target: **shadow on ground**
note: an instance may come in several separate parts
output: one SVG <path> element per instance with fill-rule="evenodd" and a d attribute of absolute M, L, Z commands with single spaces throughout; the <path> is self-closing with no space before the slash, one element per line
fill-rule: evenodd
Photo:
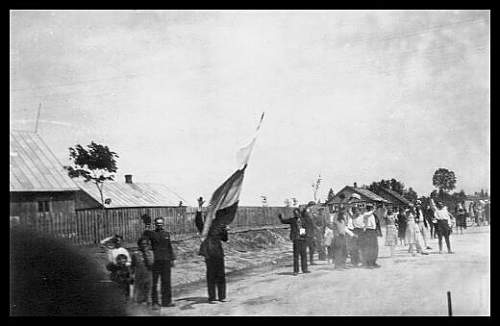
<path fill-rule="evenodd" d="M 208 304 L 208 302 L 209 302 L 207 297 L 188 297 L 184 298 L 180 298 L 175 300 L 176 301 L 185 301 L 189 302 L 189 303 L 178 308 L 181 310 L 185 310 L 194 309 L 194 307 L 192 306 L 199 304 Z"/>

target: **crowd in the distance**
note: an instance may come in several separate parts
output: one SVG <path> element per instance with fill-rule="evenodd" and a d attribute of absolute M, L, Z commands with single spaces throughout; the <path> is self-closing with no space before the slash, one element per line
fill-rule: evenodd
<path fill-rule="evenodd" d="M 489 206 L 477 204 L 471 205 L 470 214 L 465 208 L 465 202 L 456 204 L 453 215 L 444 203 L 430 198 L 426 206 L 419 200 L 404 206 L 377 204 L 355 200 L 361 197 L 354 194 L 350 202 L 333 207 L 325 221 L 324 214 L 315 214 L 313 207 L 317 204 L 310 202 L 303 208 L 294 208 L 291 217 L 286 218 L 279 214 L 281 222 L 290 225 L 290 239 L 293 244 L 293 275 L 297 275 L 300 267 L 303 273 L 309 273 L 308 265 L 314 265 L 314 254 L 318 252 L 318 259 L 334 264 L 334 269 L 359 268 L 380 268 L 377 262 L 379 250 L 378 237 L 383 237 L 385 246 L 389 247 L 391 258 L 395 253 L 396 248 L 408 248 L 408 254 L 413 256 L 430 254 L 432 240 L 438 238 L 438 254 L 443 253 L 443 238 L 448 254 L 454 254 L 451 247 L 450 236 L 455 226 L 461 235 L 467 227 L 468 218 L 474 218 L 478 226 L 484 219 L 489 225 Z"/>

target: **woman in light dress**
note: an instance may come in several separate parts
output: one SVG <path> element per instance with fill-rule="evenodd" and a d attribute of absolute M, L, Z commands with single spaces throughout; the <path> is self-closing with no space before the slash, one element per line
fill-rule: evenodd
<path fill-rule="evenodd" d="M 398 231 L 396 226 L 397 214 L 390 209 L 387 211 L 386 220 L 385 218 L 386 224 L 386 233 L 385 246 L 389 246 L 390 248 L 390 256 L 392 257 L 394 253 L 394 249 L 396 245 L 397 247 L 398 241 Z"/>
<path fill-rule="evenodd" d="M 415 211 L 413 207 L 410 208 L 405 211 L 406 217 L 406 241 L 409 245 L 409 252 L 414 256 L 416 255 L 415 251 L 424 255 L 428 254 L 424 248 L 423 239 L 418 226 L 415 220 L 416 215 Z"/>

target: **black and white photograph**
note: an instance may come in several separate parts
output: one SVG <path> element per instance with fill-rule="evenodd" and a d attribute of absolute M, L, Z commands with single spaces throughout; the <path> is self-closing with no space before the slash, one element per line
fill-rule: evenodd
<path fill-rule="evenodd" d="M 9 13 L 10 234 L 9 243 L 9 316 L 351 316 L 490 316 L 490 222 L 490 10 L 58 10 L 12 9 Z"/>

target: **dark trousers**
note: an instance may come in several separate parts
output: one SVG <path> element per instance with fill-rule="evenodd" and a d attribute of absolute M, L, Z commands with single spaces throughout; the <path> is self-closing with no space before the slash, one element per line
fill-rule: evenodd
<path fill-rule="evenodd" d="M 206 276 L 207 280 L 208 292 L 209 301 L 216 301 L 216 286 L 217 288 L 218 299 L 222 300 L 226 298 L 226 285 L 225 276 L 224 257 L 219 257 L 215 258 L 208 258 L 205 260 L 206 266 Z"/>
<path fill-rule="evenodd" d="M 309 251 L 309 256 L 310 264 L 312 265 L 313 263 L 315 248 L 314 238 L 310 238 L 306 240 L 306 244 Z"/>
<path fill-rule="evenodd" d="M 162 306 L 170 304 L 172 300 L 171 283 L 171 262 L 168 260 L 160 260 L 154 262 L 152 272 L 153 276 L 152 293 L 152 304 L 159 304 L 158 293 L 158 283 L 161 278 L 161 296 Z"/>
<path fill-rule="evenodd" d="M 431 238 L 435 237 L 434 236 L 434 232 L 435 232 L 434 228 L 434 224 L 432 223 L 428 223 L 428 224 L 430 231 Z"/>
<path fill-rule="evenodd" d="M 332 245 L 334 262 L 336 268 L 344 267 L 346 262 L 347 256 L 347 240 L 345 235 L 343 234 L 339 234 L 334 237 Z"/>
<path fill-rule="evenodd" d="M 294 240 L 293 243 L 293 271 L 296 273 L 300 272 L 299 271 L 299 257 L 300 255 L 300 260 L 302 272 L 306 272 L 307 270 L 307 254 L 306 249 L 307 245 L 305 240 Z"/>
<path fill-rule="evenodd" d="M 378 248 L 377 229 L 368 229 L 363 232 L 361 239 L 361 250 L 362 254 L 361 255 L 363 259 L 363 263 L 367 266 L 374 266 L 378 257 Z"/>
<path fill-rule="evenodd" d="M 451 246 L 449 237 L 450 235 L 450 229 L 446 220 L 439 220 L 438 223 L 438 235 L 439 249 L 441 252 L 442 248 L 442 238 L 444 237 L 448 251 L 451 251 Z"/>
<path fill-rule="evenodd" d="M 362 238 L 363 229 L 359 228 L 354 228 L 353 233 L 359 237 L 351 237 L 350 242 L 350 253 L 351 261 L 352 265 L 357 265 L 360 261 L 360 242 Z"/>

